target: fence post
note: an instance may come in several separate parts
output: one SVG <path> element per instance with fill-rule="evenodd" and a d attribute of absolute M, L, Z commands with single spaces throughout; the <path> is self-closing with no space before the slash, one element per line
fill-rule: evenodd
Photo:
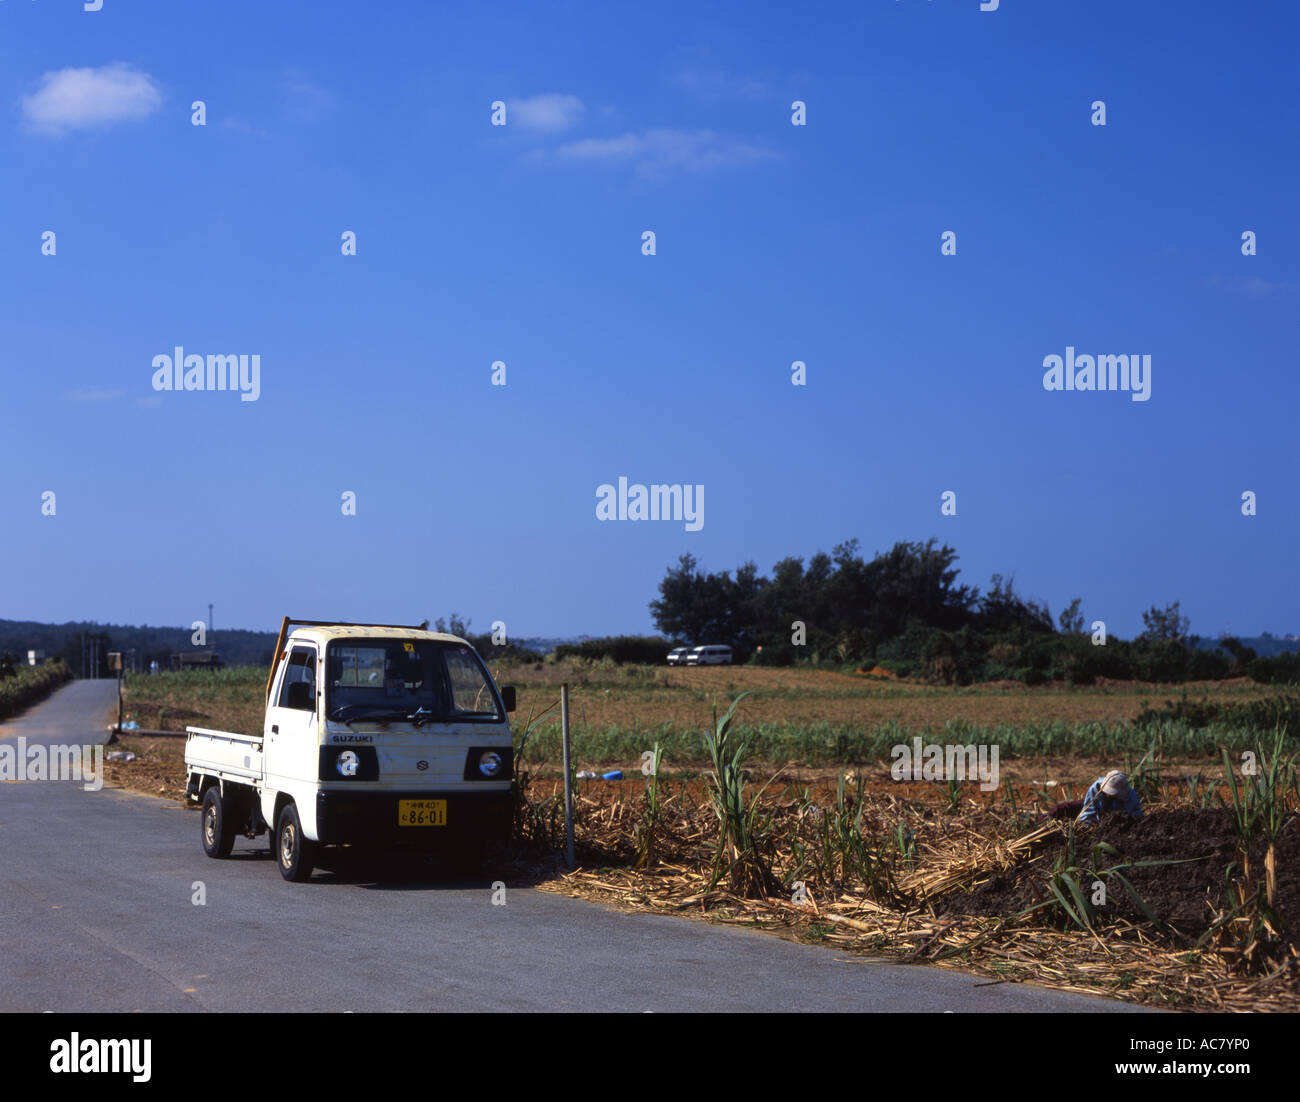
<path fill-rule="evenodd" d="M 566 864 L 571 869 L 575 866 L 574 844 L 573 803 L 570 732 L 569 709 L 569 688 L 566 681 L 561 687 L 561 710 L 564 778 L 566 834 Z"/>

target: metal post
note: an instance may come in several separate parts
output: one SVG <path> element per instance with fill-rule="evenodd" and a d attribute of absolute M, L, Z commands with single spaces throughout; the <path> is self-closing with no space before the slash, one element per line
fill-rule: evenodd
<path fill-rule="evenodd" d="M 566 681 L 561 687 L 561 708 L 566 828 L 566 863 L 571 870 L 575 865 L 573 815 L 573 803 L 568 685 Z"/>

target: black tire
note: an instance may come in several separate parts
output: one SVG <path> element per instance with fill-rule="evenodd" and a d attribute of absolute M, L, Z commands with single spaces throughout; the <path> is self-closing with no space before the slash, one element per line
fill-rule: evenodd
<path fill-rule="evenodd" d="M 279 869 L 283 878 L 292 882 L 303 882 L 309 880 L 315 864 L 317 845 L 304 837 L 295 804 L 289 803 L 280 811 L 275 837 L 275 852 Z"/>
<path fill-rule="evenodd" d="M 233 799 L 229 796 L 223 796 L 218 785 L 213 785 L 205 792 L 201 808 L 201 838 L 204 851 L 209 858 L 220 859 L 229 857 L 235 840 Z"/>

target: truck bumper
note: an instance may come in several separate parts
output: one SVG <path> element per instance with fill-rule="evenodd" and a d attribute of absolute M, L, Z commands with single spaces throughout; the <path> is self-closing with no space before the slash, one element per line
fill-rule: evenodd
<path fill-rule="evenodd" d="M 484 843 L 504 843 L 510 839 L 513 816 L 513 797 L 510 791 L 473 792 L 424 790 L 408 792 L 318 792 L 316 804 L 318 841 L 324 844 L 362 844 L 409 845 L 432 850 Z M 401 826 L 398 822 L 398 801 L 407 800 L 446 800 L 448 821 L 442 826 Z"/>

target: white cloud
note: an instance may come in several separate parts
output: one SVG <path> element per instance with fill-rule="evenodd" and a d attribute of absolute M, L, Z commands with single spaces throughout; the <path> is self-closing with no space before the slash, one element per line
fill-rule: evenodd
<path fill-rule="evenodd" d="M 63 394 L 66 399 L 77 402 L 100 402 L 111 401 L 124 396 L 122 391 L 93 387 L 81 387 Z"/>
<path fill-rule="evenodd" d="M 585 112 L 585 106 L 579 97 L 570 94 L 546 93 L 523 99 L 514 99 L 507 101 L 507 125 L 516 125 L 529 130 L 548 132 L 557 132 L 571 127 Z"/>
<path fill-rule="evenodd" d="M 1214 288 L 1255 298 L 1262 298 L 1293 295 L 1300 291 L 1300 283 L 1286 280 L 1273 281 L 1259 277 L 1236 274 L 1225 279 L 1221 274 L 1213 274 L 1206 281 L 1206 285 Z"/>
<path fill-rule="evenodd" d="M 22 99 L 23 118 L 32 129 L 57 136 L 70 129 L 107 126 L 120 122 L 145 118 L 161 106 L 162 96 L 153 78 L 122 63 L 115 63 L 98 68 L 68 68 L 43 74 L 39 89 Z"/>
<path fill-rule="evenodd" d="M 724 137 L 710 130 L 651 129 L 640 133 L 628 133 L 608 139 L 584 139 L 560 146 L 556 156 L 568 160 L 611 163 L 632 163 L 639 171 L 653 174 L 675 169 L 702 172 L 730 166 L 753 163 L 774 156 L 772 151 L 759 146 Z"/>
<path fill-rule="evenodd" d="M 292 68 L 286 71 L 282 86 L 282 94 L 287 114 L 292 121 L 310 123 L 318 121 L 334 108 L 336 100 L 334 93 L 314 82 L 308 74 L 302 70 Z"/>
<path fill-rule="evenodd" d="M 259 137 L 268 137 L 268 132 L 261 127 L 257 127 L 241 119 L 226 117 L 221 120 L 220 125 L 223 129 Z"/>
<path fill-rule="evenodd" d="M 1295 293 L 1300 287 L 1296 283 L 1284 280 L 1272 281 L 1255 276 L 1247 277 L 1238 276 L 1235 282 L 1236 289 L 1251 297 L 1268 297 L 1274 295 L 1287 295 Z"/>
<path fill-rule="evenodd" d="M 708 100 L 738 98 L 753 101 L 759 101 L 769 94 L 767 86 L 760 80 L 717 69 L 689 69 L 676 73 L 673 80 L 685 90 Z"/>
<path fill-rule="evenodd" d="M 608 161 L 626 160 L 640 155 L 648 148 L 645 137 L 630 133 L 618 137 L 605 139 L 583 139 L 561 146 L 557 151 L 557 156 L 579 160 Z"/>

